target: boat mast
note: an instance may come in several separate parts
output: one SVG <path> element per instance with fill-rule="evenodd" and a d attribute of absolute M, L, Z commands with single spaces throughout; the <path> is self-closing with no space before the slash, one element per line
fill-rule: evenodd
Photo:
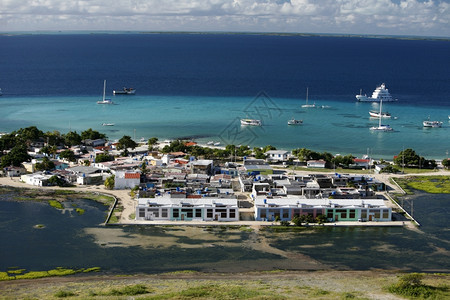
<path fill-rule="evenodd" d="M 105 101 L 105 97 L 106 87 L 106 80 L 104 80 L 103 96 L 103 99 L 101 100 Z"/>
<path fill-rule="evenodd" d="M 379 121 L 379 127 L 381 127 L 382 112 L 382 99 L 380 99 L 380 106 Z"/>
<path fill-rule="evenodd" d="M 308 103 L 308 88 L 307 86 L 306 95 L 306 106 Z"/>

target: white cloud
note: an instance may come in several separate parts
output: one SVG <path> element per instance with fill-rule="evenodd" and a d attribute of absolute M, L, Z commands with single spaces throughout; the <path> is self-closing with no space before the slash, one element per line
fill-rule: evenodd
<path fill-rule="evenodd" d="M 346 33 L 403 34 L 433 35 L 450 36 L 450 0 L 292 0 L 113 0 L 65 0 L 0 0 L 0 31 L 27 30 L 199 30 L 210 31 L 219 30 L 242 31 L 269 31 Z"/>

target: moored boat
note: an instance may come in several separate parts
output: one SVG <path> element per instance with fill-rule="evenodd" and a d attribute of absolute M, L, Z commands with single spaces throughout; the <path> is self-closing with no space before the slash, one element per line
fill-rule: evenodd
<path fill-rule="evenodd" d="M 136 91 L 134 88 L 129 88 L 123 87 L 123 89 L 121 90 L 113 90 L 113 94 L 116 95 L 134 95 Z"/>
<path fill-rule="evenodd" d="M 114 104 L 111 99 L 107 99 L 105 98 L 106 88 L 106 80 L 104 80 L 103 96 L 101 101 L 97 101 L 97 104 Z"/>
<path fill-rule="evenodd" d="M 397 101 L 397 99 L 395 99 L 390 95 L 389 91 L 384 83 L 383 83 L 375 89 L 371 97 L 369 97 L 365 94 L 366 95 L 362 95 L 362 90 L 360 90 L 360 94 L 356 96 L 357 101 L 362 102 L 378 102 L 383 101 L 388 102 Z"/>
<path fill-rule="evenodd" d="M 301 120 L 297 120 L 293 118 L 289 120 L 288 121 L 288 125 L 299 125 L 303 123 L 303 121 Z"/>
<path fill-rule="evenodd" d="M 306 96 L 306 103 L 300 107 L 305 108 L 316 108 L 316 106 L 315 102 L 312 104 L 308 104 L 308 89 L 307 87 Z"/>
<path fill-rule="evenodd" d="M 370 130 L 375 131 L 393 131 L 393 128 L 388 125 L 381 124 L 381 122 L 382 118 L 379 118 L 379 122 L 378 126 L 371 127 Z M 381 116 L 382 112 L 382 99 L 380 102 L 380 109 L 379 113 Z"/>
<path fill-rule="evenodd" d="M 262 124 L 261 120 L 253 119 L 241 119 L 240 121 L 241 125 L 259 126 L 263 125 Z"/>
<path fill-rule="evenodd" d="M 102 126 L 113 126 L 116 124 L 112 123 L 102 123 Z"/>
<path fill-rule="evenodd" d="M 435 121 L 425 120 L 427 121 L 423 121 L 423 125 L 424 127 L 428 127 L 435 128 L 442 127 L 443 122 L 439 121 Z"/>
<path fill-rule="evenodd" d="M 391 118 L 391 114 L 387 112 L 380 112 L 382 113 L 375 111 L 369 111 L 369 113 L 370 117 L 375 118 Z"/>

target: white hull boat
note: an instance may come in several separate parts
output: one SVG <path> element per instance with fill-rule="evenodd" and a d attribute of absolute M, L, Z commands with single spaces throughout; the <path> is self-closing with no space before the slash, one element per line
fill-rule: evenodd
<path fill-rule="evenodd" d="M 259 120 L 255 119 L 241 119 L 240 121 L 241 125 L 257 126 L 261 126 L 262 124 L 263 123 Z"/>
<path fill-rule="evenodd" d="M 103 96 L 101 101 L 97 101 L 97 104 L 115 104 L 110 100 L 112 99 L 107 99 L 105 98 L 106 88 L 106 80 L 104 80 Z"/>
<path fill-rule="evenodd" d="M 366 95 L 362 95 L 362 90 L 361 90 L 359 95 L 356 95 L 356 97 L 357 101 L 362 102 L 379 102 L 383 101 L 388 102 L 397 101 L 397 99 L 394 99 L 390 94 L 384 83 L 383 83 L 375 89 L 371 97 L 369 97 L 365 94 Z"/>
<path fill-rule="evenodd" d="M 116 95 L 134 95 L 136 91 L 134 88 L 127 88 L 125 87 L 121 90 L 113 90 L 113 94 Z"/>
<path fill-rule="evenodd" d="M 423 121 L 423 125 L 424 127 L 437 128 L 442 127 L 443 122 L 437 121 L 432 121 L 426 120 L 428 121 Z"/>
<path fill-rule="evenodd" d="M 301 120 L 297 120 L 293 118 L 290 120 L 288 120 L 288 125 L 299 125 L 303 123 L 303 121 Z"/>
<path fill-rule="evenodd" d="M 382 124 L 381 123 L 382 118 L 379 118 L 379 122 L 378 126 L 371 127 L 370 130 L 375 131 L 385 131 L 385 132 L 389 131 L 393 131 L 393 128 L 390 127 L 390 125 L 386 125 Z M 381 116 L 382 112 L 382 99 L 380 102 L 380 111 L 379 113 Z"/>

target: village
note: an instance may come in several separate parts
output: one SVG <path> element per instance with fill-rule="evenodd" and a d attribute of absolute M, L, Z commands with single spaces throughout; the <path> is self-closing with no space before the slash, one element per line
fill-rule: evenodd
<path fill-rule="evenodd" d="M 130 201 L 120 199 L 130 217 L 122 217 L 120 223 L 164 224 L 168 222 L 214 222 L 270 222 L 332 224 L 379 225 L 401 226 L 402 222 L 393 222 L 393 203 L 381 194 L 387 190 L 386 184 L 374 176 L 382 170 L 379 163 L 371 172 L 355 174 L 341 174 L 334 172 L 324 172 L 326 160 L 310 160 L 300 163 L 291 152 L 282 150 L 268 150 L 262 154 L 264 158 L 255 158 L 254 151 L 244 152 L 251 155 L 241 157 L 234 155 L 228 158 L 208 159 L 192 156 L 182 151 L 168 151 L 181 144 L 187 149 L 191 147 L 220 148 L 208 145 L 201 146 L 191 141 L 170 141 L 158 142 L 155 138 L 151 141 L 132 144 L 132 148 L 127 148 L 103 138 L 83 140 L 82 144 L 70 148 L 74 155 L 71 159 L 61 157 L 60 153 L 67 150 L 59 149 L 50 157 L 41 150 L 48 146 L 45 140 L 34 141 L 28 152 L 32 159 L 28 162 L 23 162 L 20 167 L 7 167 L 2 170 L 3 176 L 14 178 L 25 185 L 44 187 L 53 185 L 95 188 L 101 187 L 111 191 L 132 191 Z M 370 170 L 372 162 L 370 158 L 359 159 L 353 158 L 354 169 Z M 42 165 L 43 161 L 52 161 L 52 168 L 36 172 L 36 166 Z M 105 161 L 100 160 L 106 155 L 112 159 Z M 235 155 L 239 148 L 235 147 Z M 303 170 L 297 172 L 296 167 Z"/>

